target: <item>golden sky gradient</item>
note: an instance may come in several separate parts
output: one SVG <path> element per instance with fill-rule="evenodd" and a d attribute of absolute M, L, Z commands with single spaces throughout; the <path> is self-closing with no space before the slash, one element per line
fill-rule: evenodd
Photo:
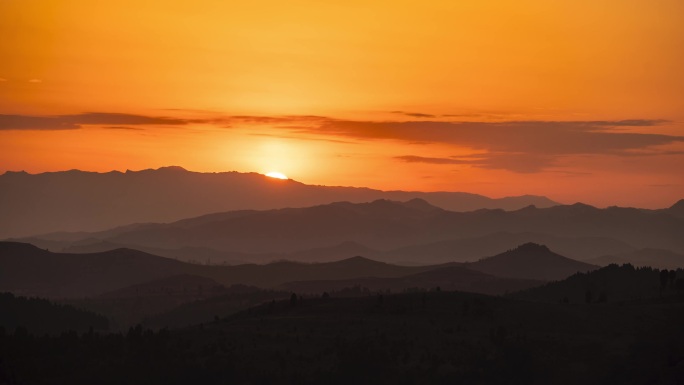
<path fill-rule="evenodd" d="M 0 13 L 0 170 L 52 171 L 76 168 L 97 171 L 153 168 L 176 164 L 195 171 L 280 171 L 304 183 L 364 186 L 384 189 L 465 191 L 494 196 L 540 194 L 565 203 L 580 201 L 597 205 L 668 206 L 684 196 L 684 4 L 681 0 L 525 1 L 137 1 L 1 0 Z"/>

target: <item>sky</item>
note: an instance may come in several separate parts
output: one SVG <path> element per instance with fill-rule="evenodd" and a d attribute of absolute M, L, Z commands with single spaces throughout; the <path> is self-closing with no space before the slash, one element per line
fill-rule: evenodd
<path fill-rule="evenodd" d="M 563 203 L 583 202 L 599 206 L 667 207 L 684 197 L 684 4 L 681 0 L 371 1 L 178 1 L 0 0 L 0 172 L 24 170 L 33 173 L 74 169 L 94 171 L 135 170 L 175 165 L 194 171 L 280 172 L 306 184 L 361 186 L 387 190 L 464 191 L 495 197 L 527 194 L 542 195 Z"/>

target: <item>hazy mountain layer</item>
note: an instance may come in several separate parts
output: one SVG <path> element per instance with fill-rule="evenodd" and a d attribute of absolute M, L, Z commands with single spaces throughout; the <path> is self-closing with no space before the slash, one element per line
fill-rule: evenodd
<path fill-rule="evenodd" d="M 280 262 L 266 265 L 212 266 L 185 263 L 129 249 L 119 249 L 101 253 L 79 254 L 53 253 L 28 244 L 9 242 L 0 242 L 0 290 L 25 295 L 53 298 L 69 298 L 92 297 L 127 287 L 174 276 L 189 275 L 209 278 L 224 286 L 240 284 L 269 288 L 291 281 L 322 279 L 346 279 L 362 277 L 399 277 L 433 269 L 433 266 L 406 267 L 387 264 L 358 257 L 329 263 L 311 264 Z M 150 284 L 137 287 L 144 290 Z"/>
<path fill-rule="evenodd" d="M 0 226 L 0 238 L 25 236 L 58 231 L 87 231 L 100 230 L 136 222 L 169 222 L 184 218 L 222 211 L 252 209 L 268 209 L 288 207 L 303 207 L 339 201 L 366 202 L 382 198 L 403 201 L 419 197 L 445 209 L 463 211 L 485 208 L 517 209 L 532 204 L 543 208 L 557 204 L 545 197 L 527 196 L 492 199 L 481 195 L 458 192 L 432 192 L 380 191 L 366 188 L 336 187 L 307 185 L 291 180 L 278 180 L 254 173 L 207 173 L 191 172 L 178 167 L 166 167 L 155 170 L 98 173 L 75 170 L 32 175 L 24 172 L 8 172 L 0 176 L 0 212 L 4 213 Z"/>
<path fill-rule="evenodd" d="M 369 203 L 340 202 L 310 207 L 260 211 L 237 211 L 212 214 L 169 223 L 131 225 L 93 233 L 58 233 L 41 236 L 46 245 L 84 245 L 102 242 L 151 251 L 160 250 L 185 250 L 180 252 L 158 252 L 170 256 L 181 256 L 185 260 L 205 260 L 214 254 L 217 262 L 242 260 L 263 262 L 275 259 L 330 260 L 330 256 L 370 255 L 376 258 L 393 262 L 436 263 L 446 261 L 469 261 L 527 242 L 548 243 L 577 259 L 584 260 L 607 254 L 619 254 L 645 248 L 655 248 L 684 253 L 684 220 L 665 210 L 654 211 L 614 207 L 603 209 L 581 204 L 543 208 L 528 207 L 514 211 L 484 209 L 471 212 L 452 212 L 438 208 L 420 200 L 404 202 L 379 200 Z"/>
<path fill-rule="evenodd" d="M 459 264 L 419 266 L 399 266 L 357 257 L 332 262 L 308 264 L 288 262 L 280 262 L 263 265 L 249 264 L 233 266 L 214 266 L 185 263 L 129 249 L 119 249 L 101 253 L 85 254 L 53 253 L 28 244 L 0 241 L 0 290 L 26 295 L 54 298 L 74 298 L 93 297 L 108 293 L 104 298 L 124 298 L 166 296 L 176 295 L 180 300 L 173 303 L 222 294 L 225 286 L 239 284 L 270 288 L 293 282 L 312 281 L 347 281 L 346 287 L 361 284 L 362 279 L 404 278 L 400 281 L 367 284 L 378 290 L 392 289 L 399 290 L 412 287 L 432 288 L 439 286 L 447 290 L 459 290 L 498 294 L 532 286 L 531 282 L 502 281 L 495 276 L 541 281 L 564 278 L 580 271 L 586 271 L 594 266 L 562 257 L 539 245 L 523 245 L 515 250 L 464 266 L 471 270 L 453 268 Z M 330 283 L 330 289 L 340 289 L 340 284 Z"/>

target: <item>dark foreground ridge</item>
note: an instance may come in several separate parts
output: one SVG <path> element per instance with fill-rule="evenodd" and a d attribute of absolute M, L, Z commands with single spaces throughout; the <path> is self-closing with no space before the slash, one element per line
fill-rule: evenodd
<path fill-rule="evenodd" d="M 199 383 L 204 384 L 248 383 L 291 384 L 444 384 L 448 383 L 471 384 L 680 384 L 684 379 L 684 311 L 681 295 L 672 294 L 646 301 L 579 305 L 520 301 L 465 293 L 432 291 L 420 293 L 374 295 L 352 298 L 290 296 L 287 300 L 269 302 L 227 318 L 219 316 L 201 325 L 185 329 L 152 331 L 137 326 L 121 334 L 67 333 L 57 337 L 38 337 L 19 329 L 15 331 L 0 329 L 0 383 L 37 384 L 120 384 L 124 383 L 169 384 Z"/>

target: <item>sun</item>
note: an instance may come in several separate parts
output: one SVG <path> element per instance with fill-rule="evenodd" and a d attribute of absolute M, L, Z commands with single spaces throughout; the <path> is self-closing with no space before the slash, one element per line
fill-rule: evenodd
<path fill-rule="evenodd" d="M 267 176 L 273 178 L 285 180 L 289 179 L 286 175 L 280 172 L 274 171 L 272 171 L 265 174 Z"/>

